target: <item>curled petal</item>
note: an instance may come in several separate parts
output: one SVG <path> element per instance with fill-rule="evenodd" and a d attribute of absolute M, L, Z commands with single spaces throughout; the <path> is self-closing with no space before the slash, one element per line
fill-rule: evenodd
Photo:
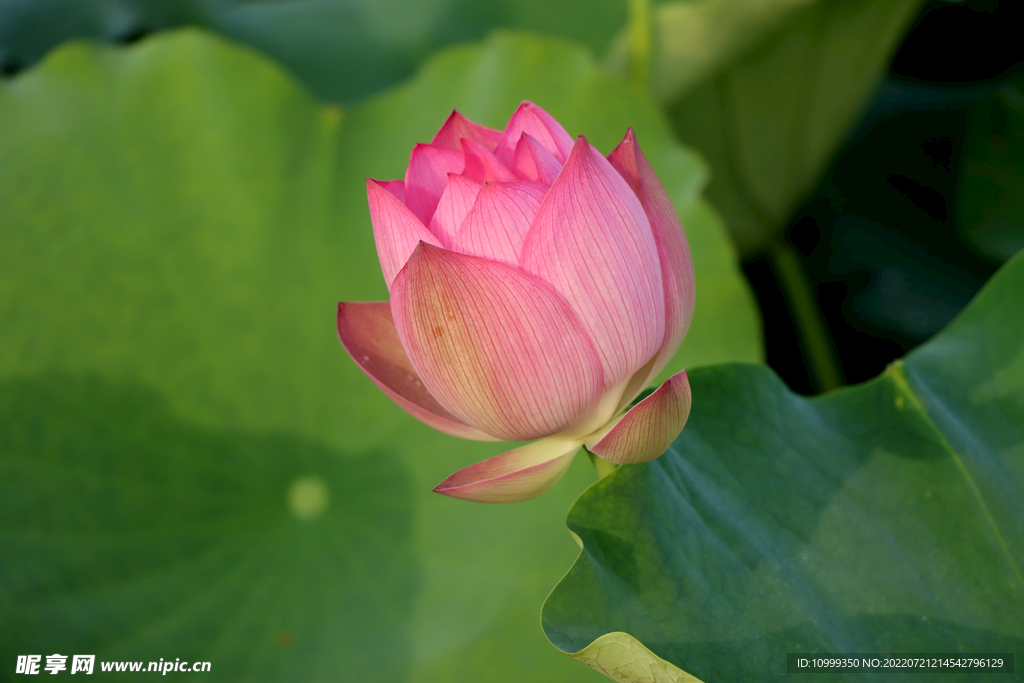
<path fill-rule="evenodd" d="M 367 179 L 367 192 L 369 208 L 376 246 L 386 284 L 390 290 L 393 281 L 416 247 L 421 241 L 433 244 L 439 244 L 438 240 L 393 192 L 389 191 L 385 184 L 371 179 Z"/>
<path fill-rule="evenodd" d="M 669 378 L 653 393 L 635 405 L 605 435 L 597 434 L 594 445 L 588 445 L 591 451 L 606 461 L 619 464 L 630 464 L 650 461 L 663 454 L 682 430 L 687 420 L 691 404 L 691 392 L 685 370 Z"/>
<path fill-rule="evenodd" d="M 527 180 L 538 181 L 550 186 L 554 181 L 562 167 L 552 154 L 532 136 L 524 132 L 521 137 L 516 147 L 513 160 L 513 170 L 517 176 Z"/>
<path fill-rule="evenodd" d="M 529 101 L 523 101 L 507 124 L 502 137 L 494 151 L 496 156 L 509 167 L 513 166 L 515 149 L 523 133 L 528 133 L 553 155 L 560 165 L 565 163 L 573 147 L 573 140 L 557 120 L 540 107 Z"/>
<path fill-rule="evenodd" d="M 546 187 L 539 183 L 517 181 L 513 182 L 487 182 L 479 193 L 471 210 L 467 214 L 457 237 L 452 244 L 452 250 L 501 262 L 513 266 L 518 265 L 521 246 L 547 191 Z"/>
<path fill-rule="evenodd" d="M 618 386 L 649 361 L 662 345 L 665 327 L 664 291 L 656 244 L 641 204 L 626 182 L 604 157 L 581 136 L 557 179 L 551 187 L 523 244 L 520 264 L 523 269 L 550 284 L 567 299 L 587 328 L 598 349 L 608 389 Z"/>
<path fill-rule="evenodd" d="M 693 315 L 695 290 L 692 258 L 685 234 L 677 212 L 666 191 L 638 145 L 631 127 L 623 140 L 609 156 L 609 161 L 633 189 L 643 206 L 648 217 L 658 250 L 664 288 L 666 324 L 665 337 L 649 377 L 657 375 L 671 359 L 681 344 L 688 330 Z"/>
<path fill-rule="evenodd" d="M 463 175 L 479 183 L 495 180 L 502 181 L 512 181 L 517 179 L 512 171 L 505 164 L 500 161 L 488 150 L 479 144 L 469 139 L 462 139 L 462 145 L 465 161 Z"/>
<path fill-rule="evenodd" d="M 484 441 L 498 440 L 465 424 L 449 413 L 427 392 L 400 343 L 388 302 L 339 303 L 337 317 L 338 334 L 342 344 L 359 367 L 383 392 L 413 416 L 430 426 L 447 434 L 461 438 Z"/>
<path fill-rule="evenodd" d="M 558 433 L 584 421 L 600 402 L 604 379 L 596 350 L 576 314 L 555 290 L 516 268 L 489 260 L 448 251 L 423 243 L 417 248 L 393 284 L 391 307 L 401 343 L 430 394 L 453 415 L 484 432 L 508 440 L 528 440 Z"/>
<path fill-rule="evenodd" d="M 448 185 L 441 197 L 430 224 L 430 231 L 439 239 L 442 246 L 450 248 L 455 239 L 466 216 L 473 206 L 482 185 L 462 175 L 452 173 L 448 177 Z"/>
<path fill-rule="evenodd" d="M 523 501 L 537 496 L 551 488 L 564 474 L 582 443 L 577 440 L 567 440 L 548 438 L 536 441 L 467 467 L 452 475 L 436 487 L 433 491 L 453 497 L 476 502 L 498 503 Z"/>
<path fill-rule="evenodd" d="M 489 128 L 472 122 L 454 109 L 431 142 L 432 145 L 445 147 L 457 150 L 461 149 L 460 139 L 467 138 L 482 145 L 489 151 L 493 151 L 502 135 L 502 131 Z"/>
<path fill-rule="evenodd" d="M 464 165 L 462 151 L 434 145 L 417 144 L 411 153 L 405 179 L 405 203 L 413 213 L 424 225 L 428 225 L 440 198 L 447 186 L 448 173 L 462 173 Z"/>

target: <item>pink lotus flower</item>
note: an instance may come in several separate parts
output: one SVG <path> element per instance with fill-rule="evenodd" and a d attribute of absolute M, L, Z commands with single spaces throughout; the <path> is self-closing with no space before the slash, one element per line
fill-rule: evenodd
<path fill-rule="evenodd" d="M 402 408 L 430 426 L 456 437 L 480 440 L 537 440 L 458 471 L 434 489 L 449 496 L 484 502 L 512 502 L 537 496 L 561 478 L 581 444 L 611 463 L 642 463 L 660 456 L 682 430 L 692 401 L 685 371 L 676 374 L 622 416 L 622 412 L 672 358 L 688 330 L 694 303 L 693 269 L 688 245 L 676 211 L 630 131 L 607 159 L 581 135 L 575 142 L 552 116 L 531 102 L 522 102 L 503 132 L 480 126 L 453 111 L 430 144 L 418 144 L 412 151 L 404 180 L 367 181 L 368 200 L 378 254 L 391 302 L 340 303 L 337 322 L 341 342 L 367 376 Z"/>

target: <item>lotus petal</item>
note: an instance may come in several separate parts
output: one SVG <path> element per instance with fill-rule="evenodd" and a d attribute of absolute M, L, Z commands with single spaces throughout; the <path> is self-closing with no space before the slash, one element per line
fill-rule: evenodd
<path fill-rule="evenodd" d="M 461 150 L 461 138 L 467 138 L 473 140 L 493 152 L 503 133 L 502 131 L 489 128 L 472 122 L 454 109 L 431 142 L 432 145 L 446 147 L 457 150 Z"/>
<path fill-rule="evenodd" d="M 496 441 L 497 439 L 465 424 L 449 413 L 427 392 L 400 343 L 388 302 L 339 303 L 337 317 L 338 334 L 342 344 L 359 367 L 383 392 L 414 417 L 434 428 L 447 434 L 461 438 L 484 441 Z"/>
<path fill-rule="evenodd" d="M 517 179 L 511 169 L 501 162 L 488 150 L 476 142 L 463 138 L 462 147 L 465 159 L 463 175 L 479 183 L 495 180 L 502 181 L 512 181 Z"/>
<path fill-rule="evenodd" d="M 462 151 L 423 143 L 416 145 L 410 155 L 410 162 L 406 170 L 405 182 L 406 204 L 413 213 L 424 225 L 428 225 L 440 198 L 447 186 L 448 173 L 462 173 L 464 164 Z"/>
<path fill-rule="evenodd" d="M 648 217 L 658 250 L 664 288 L 666 323 L 665 336 L 650 376 L 656 376 L 673 357 L 686 335 L 693 315 L 695 295 L 692 258 L 683 227 L 674 206 L 660 181 L 637 143 L 634 132 L 631 127 L 623 140 L 609 156 L 609 161 L 633 189 L 643 206 Z"/>
<path fill-rule="evenodd" d="M 430 394 L 447 410 L 463 422 L 506 440 L 528 440 L 561 432 L 586 420 L 600 401 L 604 380 L 596 349 L 576 314 L 554 289 L 514 267 L 486 259 L 448 251 L 424 243 L 418 246 L 393 284 L 391 306 L 401 343 Z"/>
<path fill-rule="evenodd" d="M 448 177 L 448 185 L 441 197 L 430 224 L 430 231 L 439 239 L 442 246 L 450 249 L 458 233 L 466 216 L 472 208 L 481 189 L 482 185 L 462 175 L 451 173 Z"/>
<path fill-rule="evenodd" d="M 609 430 L 603 435 L 599 434 L 588 440 L 588 449 L 606 461 L 619 464 L 647 462 L 663 454 L 682 430 L 687 420 L 691 404 L 691 393 L 685 369 L 665 381 L 657 390 L 634 406 Z"/>
<path fill-rule="evenodd" d="M 516 502 L 536 497 L 551 488 L 565 473 L 581 445 L 581 441 L 545 438 L 469 466 L 453 474 L 436 487 L 433 491 L 453 497 L 476 502 L 497 503 Z"/>
<path fill-rule="evenodd" d="M 516 147 L 513 162 L 513 171 L 519 177 L 525 180 L 539 181 L 549 186 L 553 183 L 563 166 L 555 158 L 536 138 L 524 132 L 521 137 Z"/>
<path fill-rule="evenodd" d="M 376 246 L 386 284 L 390 290 L 393 281 L 420 241 L 438 245 L 438 240 L 409 209 L 379 181 L 366 179 L 369 208 Z"/>
<path fill-rule="evenodd" d="M 665 329 L 664 291 L 657 247 L 647 218 L 637 197 L 623 178 L 602 155 L 581 136 L 557 179 L 551 187 L 523 244 L 520 263 L 523 269 L 550 284 L 569 301 L 597 346 L 609 390 L 625 382 L 652 358 L 662 345 Z"/>
<path fill-rule="evenodd" d="M 553 155 L 560 165 L 565 163 L 573 147 L 573 140 L 557 120 L 540 107 L 529 101 L 524 101 L 519 106 L 507 125 L 503 135 L 494 151 L 496 156 L 509 167 L 513 166 L 515 149 L 523 133 L 528 133 Z"/>
<path fill-rule="evenodd" d="M 382 187 L 392 194 L 403 203 L 405 202 L 405 182 L 402 180 L 390 180 L 386 181 L 375 181 Z"/>
<path fill-rule="evenodd" d="M 525 237 L 547 192 L 547 187 L 539 183 L 517 181 L 513 182 L 487 182 L 476 197 L 474 205 L 467 215 L 456 238 L 452 244 L 452 250 L 501 262 L 514 267 L 518 266 L 520 250 Z"/>

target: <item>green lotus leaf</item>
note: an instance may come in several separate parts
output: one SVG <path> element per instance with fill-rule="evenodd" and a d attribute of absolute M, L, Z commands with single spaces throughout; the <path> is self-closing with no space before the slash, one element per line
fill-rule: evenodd
<path fill-rule="evenodd" d="M 648 648 L 651 660 L 666 663 L 652 681 L 684 680 L 682 670 L 703 681 L 787 680 L 786 653 L 1014 653 L 1024 649 L 1024 372 L 1024 317 L 1024 254 L 1004 266 L 948 328 L 870 382 L 809 399 L 792 394 L 767 368 L 737 364 L 702 368 L 690 374 L 694 405 L 687 425 L 667 454 L 648 464 L 621 467 L 585 492 L 570 512 L 568 526 L 581 541 L 582 556 L 550 596 L 542 613 L 546 634 L 559 649 L 581 655 L 594 667 L 615 672 Z M 590 647 L 612 633 L 629 647 L 608 648 L 608 663 Z M 800 674 L 809 680 L 860 681 L 865 674 Z M 946 680 L 979 681 L 979 672 L 963 669 L 937 673 Z M 886 681 L 920 681 L 921 671 L 893 671 Z M 984 680 L 1019 680 L 1019 674 L 985 673 Z"/>
<path fill-rule="evenodd" d="M 655 8 L 651 87 L 657 99 L 666 106 L 680 139 L 706 156 L 714 173 L 707 197 L 721 211 L 735 240 L 747 252 L 770 244 L 812 188 L 870 99 L 902 34 L 920 6 L 922 0 L 699 0 L 663 3 Z M 609 66 L 620 74 L 628 70 L 629 47 L 624 37 L 618 38 L 609 57 Z"/>
<path fill-rule="evenodd" d="M 144 34 L 187 25 L 200 26 L 265 52 L 295 74 L 308 88 L 327 100 L 349 103 L 409 77 L 428 54 L 450 43 L 481 39 L 498 27 L 562 36 L 580 42 L 596 52 L 603 52 L 614 33 L 627 21 L 627 8 L 624 0 L 595 0 L 587 4 L 584 17 L 578 3 L 535 0 L 500 0 L 484 3 L 467 0 L 219 0 L 210 3 L 175 0 L 104 0 L 6 0 L 0 3 L 0 67 L 11 70 L 32 65 L 60 43 L 77 37 L 129 42 Z"/>

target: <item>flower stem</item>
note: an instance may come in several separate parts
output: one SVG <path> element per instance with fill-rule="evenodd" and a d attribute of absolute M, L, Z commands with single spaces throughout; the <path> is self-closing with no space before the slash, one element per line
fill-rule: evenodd
<path fill-rule="evenodd" d="M 594 467 L 599 479 L 602 479 L 616 470 L 618 466 L 602 459 L 584 446 L 584 449 L 587 453 Z"/>
<path fill-rule="evenodd" d="M 811 367 L 812 382 L 819 391 L 827 391 L 839 387 L 842 383 L 830 334 L 822 315 L 815 293 L 805 271 L 792 247 L 779 238 L 772 246 L 771 252 L 781 287 L 790 307 L 796 329 Z"/>
<path fill-rule="evenodd" d="M 650 7 L 650 0 L 629 0 L 629 28 L 630 62 L 629 79 L 639 88 L 645 92 L 649 90 L 651 53 L 652 47 Z"/>

